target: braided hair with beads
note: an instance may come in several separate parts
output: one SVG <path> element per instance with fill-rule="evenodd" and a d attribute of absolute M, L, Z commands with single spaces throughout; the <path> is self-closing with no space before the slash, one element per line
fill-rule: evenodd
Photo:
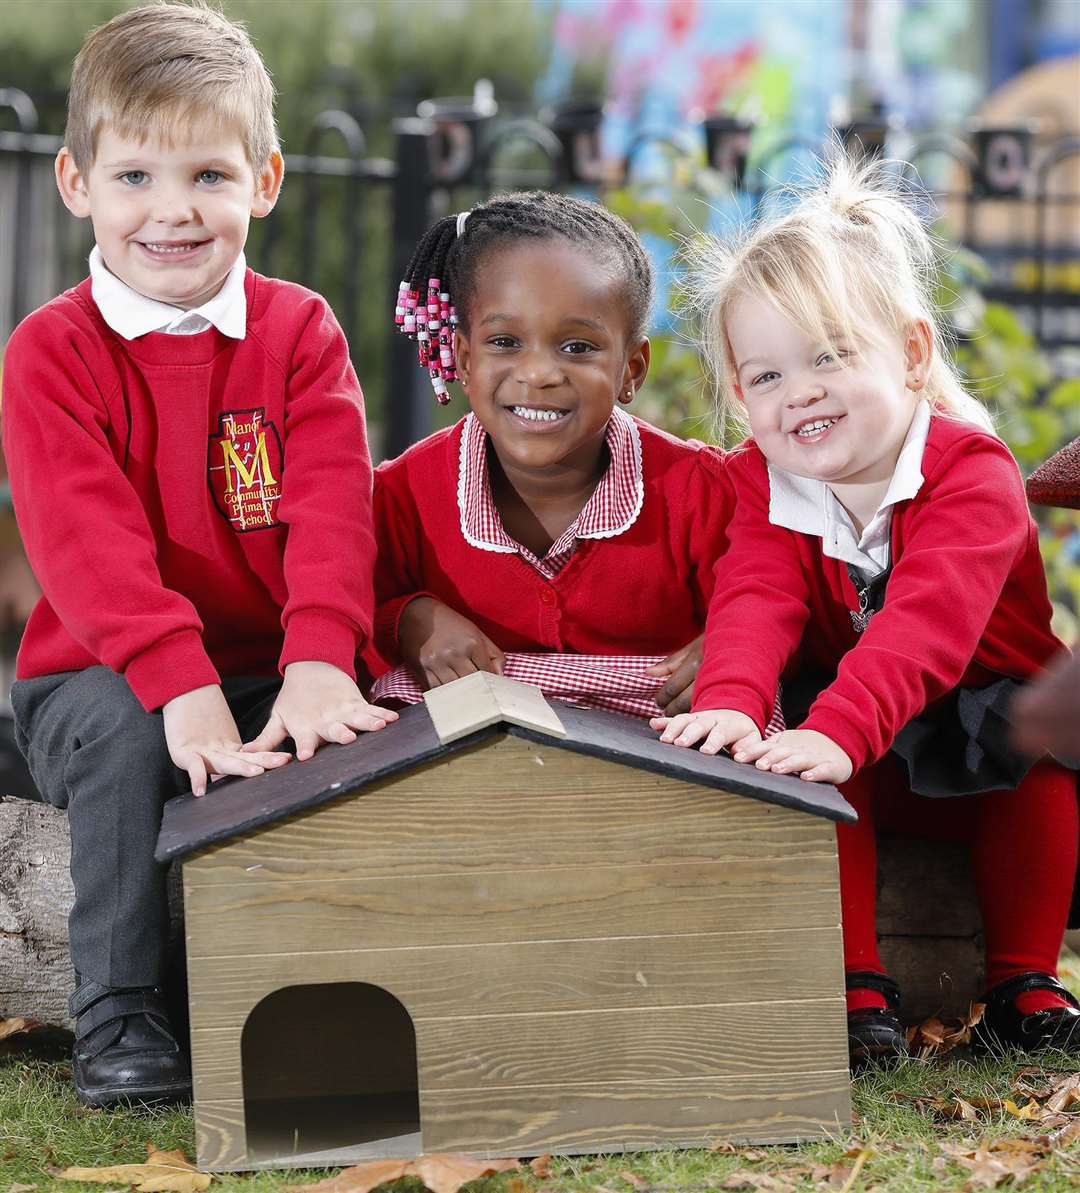
<path fill-rule="evenodd" d="M 595 255 L 599 267 L 611 270 L 624 286 L 631 337 L 644 336 L 653 296 L 653 269 L 641 241 L 628 223 L 598 203 L 550 192 L 534 191 L 495 196 L 469 212 L 440 219 L 423 236 L 413 254 L 397 294 L 395 322 L 400 332 L 417 342 L 419 364 L 428 371 L 439 404 L 450 402 L 447 382 L 457 379 L 453 337 L 458 324 L 467 334 L 469 310 L 480 265 L 489 253 L 525 240 L 560 238 Z"/>

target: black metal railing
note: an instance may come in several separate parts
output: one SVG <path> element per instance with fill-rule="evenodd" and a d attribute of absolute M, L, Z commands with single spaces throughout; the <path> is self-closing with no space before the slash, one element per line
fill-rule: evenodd
<path fill-rule="evenodd" d="M 689 159 L 686 138 L 644 133 L 633 140 L 621 161 L 612 163 L 601 153 L 602 106 L 596 103 L 569 104 L 538 117 L 501 118 L 489 94 L 478 98 L 424 101 L 416 116 L 393 121 L 393 158 L 369 156 L 364 131 L 349 112 L 329 109 L 316 117 L 303 141 L 303 153 L 286 155 L 286 187 L 274 214 L 252 226 L 247 252 L 254 268 L 311 286 L 328 296 L 345 330 L 376 422 L 382 425 L 381 454 L 394 455 L 431 429 L 431 391 L 408 342 L 394 332 L 387 314 L 408 257 L 431 218 L 497 190 L 528 186 L 584 188 L 600 195 L 638 177 L 652 150 Z M 951 214 L 956 238 L 988 259 L 992 273 L 985 294 L 1021 309 L 1039 342 L 1050 351 L 1080 346 L 1080 293 L 1076 242 L 1054 237 L 1050 213 L 1080 206 L 1080 193 L 1064 190 L 1059 182 L 1080 156 L 1080 137 L 1066 137 L 1039 147 L 1032 127 L 974 128 L 964 137 L 936 133 L 909 141 L 900 154 L 917 171 L 931 173 L 935 158 L 948 175 L 941 186 L 927 190 L 927 199 Z M 68 215 L 51 184 L 52 164 L 61 138 L 39 132 L 34 104 L 23 92 L 0 88 L 0 121 L 16 127 L 0 133 L 0 346 L 16 322 L 34 306 L 84 276 L 90 229 Z M 787 160 L 820 152 L 821 146 L 805 138 L 781 135 L 751 154 L 752 125 L 733 117 L 718 114 L 704 120 L 691 169 L 707 164 L 713 177 L 751 212 L 767 199 Z M 833 130 L 836 139 L 872 153 L 881 152 L 899 130 L 876 116 Z M 979 220 L 994 209 L 1027 213 L 1030 236 L 981 242 Z"/>

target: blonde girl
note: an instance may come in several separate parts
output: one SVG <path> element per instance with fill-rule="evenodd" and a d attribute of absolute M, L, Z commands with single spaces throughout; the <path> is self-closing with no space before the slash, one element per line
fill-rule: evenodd
<path fill-rule="evenodd" d="M 738 762 L 838 785 L 861 818 L 838 829 L 852 1064 L 890 1057 L 905 1049 L 896 983 L 885 974 L 877 950 L 875 923 L 876 824 L 969 839 L 983 917 L 989 990 L 979 1045 L 1080 1049 L 1080 1005 L 1054 977 L 1078 858 L 1075 776 L 1052 760 L 1020 756 L 1007 743 L 1013 691 L 1058 651 L 1037 539 L 1017 467 L 983 407 L 964 390 L 944 351 L 940 318 L 930 297 L 935 245 L 885 165 L 856 165 L 838 155 L 819 185 L 733 246 L 712 240 L 699 255 L 697 295 L 722 414 L 746 421 L 752 436 L 728 466 L 738 496 L 728 551 L 719 564 L 691 712 L 652 721 L 666 742 L 714 753 L 728 747 Z M 762 740 L 768 707 L 783 672 L 789 731 Z"/>

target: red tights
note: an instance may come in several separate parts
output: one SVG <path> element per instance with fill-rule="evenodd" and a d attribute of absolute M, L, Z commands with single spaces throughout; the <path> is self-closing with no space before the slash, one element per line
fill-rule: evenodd
<path fill-rule="evenodd" d="M 898 760 L 889 755 L 839 788 L 859 815 L 858 823 L 837 825 L 845 969 L 882 971 L 876 929 L 877 827 L 939 839 L 962 840 L 969 842 L 985 938 L 988 987 L 1029 969 L 1055 974 L 1077 866 L 1078 820 L 1076 774 L 1046 760 L 1034 767 L 1015 791 L 1000 791 L 971 796 L 934 799 L 912 795 L 906 788 Z M 1034 991 L 1021 995 L 1016 1004 L 1024 1014 L 1063 1003 L 1051 992 Z M 847 1009 L 884 1005 L 884 1000 L 872 991 L 850 991 Z"/>

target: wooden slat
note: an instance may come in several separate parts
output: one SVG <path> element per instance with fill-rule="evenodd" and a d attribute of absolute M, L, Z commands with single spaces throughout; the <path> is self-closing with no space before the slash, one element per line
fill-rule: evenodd
<path fill-rule="evenodd" d="M 437 949 L 382 949 L 332 953 L 320 961 L 341 982 L 368 982 L 388 989 L 407 1007 L 414 1018 L 672 1006 L 742 1002 L 750 990 L 760 1000 L 817 999 L 837 995 L 843 988 L 840 927 L 671 936 L 445 947 Z M 191 958 L 188 973 L 192 1016 L 214 1029 L 241 1028 L 250 1009 L 279 987 L 306 985 L 312 981 L 311 957 L 305 951 L 265 956 Z M 307 986 L 306 995 L 312 1014 L 320 1014 L 319 986 Z"/>
<path fill-rule="evenodd" d="M 847 1064 L 846 1004 L 839 994 L 834 999 L 670 1008 L 416 1020 L 419 1074 L 410 1039 L 385 1047 L 391 1032 L 359 1011 L 352 1026 L 342 1019 L 325 1023 L 317 1002 L 312 1005 L 311 1048 L 302 1058 L 285 1042 L 263 1058 L 245 1048 L 252 1061 L 246 1084 L 252 1096 L 346 1094 L 418 1087 L 424 1091 L 595 1082 L 644 1082 L 685 1077 L 761 1075 L 780 1072 L 817 1072 Z M 239 1052 L 226 1030 L 207 1028 L 193 1032 L 196 1067 L 196 1096 L 219 1099 L 241 1094 Z M 319 1024 L 324 1035 L 340 1039 L 339 1049 L 319 1048 Z"/>
<path fill-rule="evenodd" d="M 242 1169 L 255 1166 L 249 1162 L 246 1142 L 244 1104 L 242 1096 L 230 1099 L 213 1101 L 202 1099 L 196 1101 L 194 1110 L 197 1164 L 204 1171 Z"/>
<path fill-rule="evenodd" d="M 850 1123 L 849 1075 L 846 1067 L 834 1071 L 808 1074 L 789 1073 L 755 1077 L 687 1079 L 652 1083 L 575 1085 L 507 1088 L 493 1098 L 491 1090 L 437 1092 L 421 1096 L 422 1143 L 426 1151 L 527 1155 L 547 1151 L 573 1154 L 706 1145 L 714 1139 L 736 1139 L 751 1142 L 784 1142 L 833 1134 Z"/>
<path fill-rule="evenodd" d="M 833 824 L 801 812 L 514 737 L 501 737 L 477 749 L 373 785 L 358 796 L 327 804 L 186 861 L 185 884 L 193 886 L 356 876 L 425 875 L 581 865 L 604 866 L 641 862 L 696 861 L 775 856 L 793 859 L 836 850 Z"/>
<path fill-rule="evenodd" d="M 495 1099 L 489 1091 L 443 1091 L 422 1097 L 422 1150 L 493 1155 L 529 1155 L 546 1151 L 569 1154 L 706 1146 L 720 1138 L 755 1143 L 779 1143 L 833 1135 L 850 1124 L 849 1076 L 846 1067 L 835 1071 L 732 1078 L 712 1078 L 623 1085 L 604 1084 L 530 1087 L 502 1090 Z M 261 1158 L 248 1157 L 244 1146 L 242 1100 L 199 1101 L 195 1112 L 199 1167 L 210 1170 L 286 1167 L 293 1163 L 293 1138 L 282 1130 L 275 1158 L 264 1140 Z M 383 1154 L 406 1157 L 399 1140 L 388 1144 Z M 380 1152 L 369 1144 L 356 1151 L 370 1157 Z"/>
<path fill-rule="evenodd" d="M 693 931 L 735 931 L 752 924 L 761 931 L 800 925 L 810 928 L 836 925 L 839 917 L 835 858 L 810 856 L 797 864 L 781 859 L 548 870 L 432 877 L 412 883 L 393 878 L 267 883 L 256 886 L 188 887 L 185 893 L 188 957 L 338 951 L 344 947 L 366 948 L 677 934 Z M 337 974 L 313 956 L 311 980 L 337 980 Z"/>

